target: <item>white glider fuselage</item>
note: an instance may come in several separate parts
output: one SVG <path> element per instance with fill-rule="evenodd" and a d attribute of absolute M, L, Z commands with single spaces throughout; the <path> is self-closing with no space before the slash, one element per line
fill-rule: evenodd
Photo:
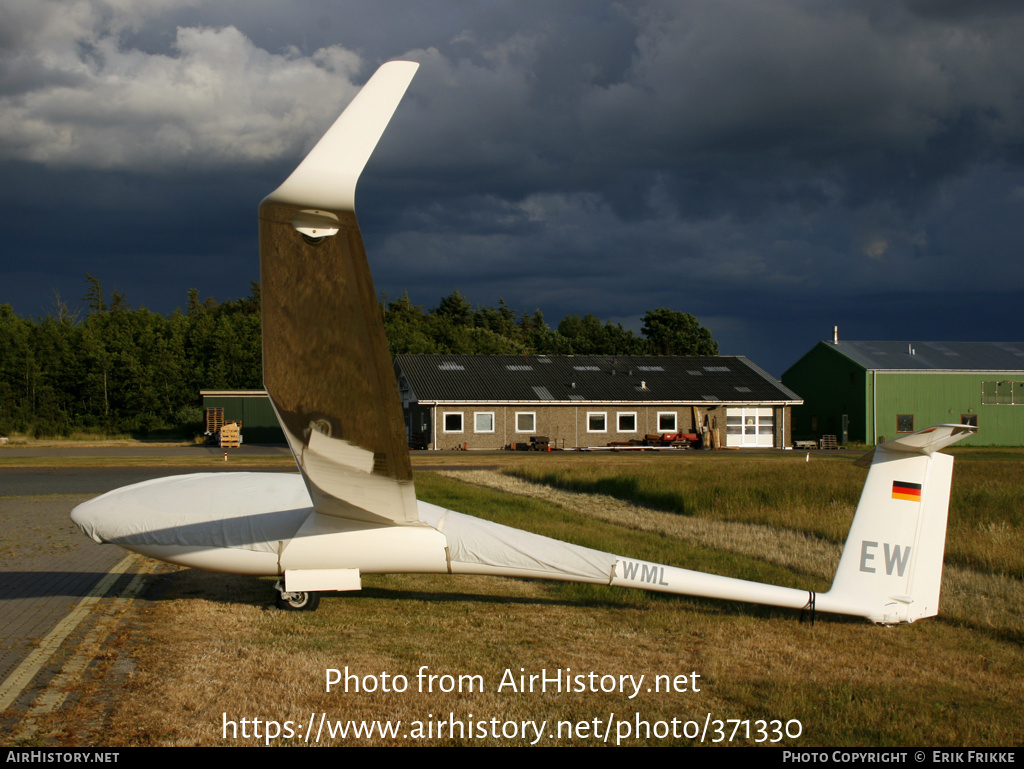
<path fill-rule="evenodd" d="M 334 571 L 349 571 L 356 575 L 379 573 L 436 573 L 492 575 L 585 582 L 801 608 L 808 603 L 808 592 L 754 583 L 612 555 L 496 524 L 419 501 L 420 524 L 404 526 L 343 519 L 315 512 L 299 475 L 278 473 L 215 473 L 177 476 L 118 489 L 78 506 L 72 519 L 98 542 L 112 542 L 144 555 L 175 564 L 212 571 L 262 576 L 293 575 L 312 570 L 325 576 Z M 195 499 L 213 487 L 247 501 L 244 509 L 222 510 L 214 518 L 201 513 L 211 508 L 195 506 Z M 347 589 L 320 585 L 306 589 Z M 122 511 L 122 529 L 114 521 Z"/>
<path fill-rule="evenodd" d="M 908 622 L 937 613 L 952 461 L 937 451 L 977 429 L 946 424 L 877 446 L 862 498 L 831 591 L 821 594 L 692 571 L 583 548 L 438 507 L 416 499 L 400 399 L 354 207 L 355 183 L 419 65 L 395 61 L 381 67 L 295 171 L 259 207 L 265 385 L 300 473 L 218 473 L 175 476 L 117 489 L 76 507 L 71 517 L 87 535 L 167 562 L 214 571 L 284 577 L 278 588 L 290 606 L 308 608 L 305 596 L 323 591 L 360 589 L 360 574 L 405 572 L 497 575 L 575 581 L 855 615 L 885 623 Z"/>
<path fill-rule="evenodd" d="M 110 542 L 154 558 L 189 567 L 260 576 L 283 575 L 288 591 L 357 590 L 363 573 L 439 573 L 488 575 L 573 581 L 859 616 L 884 625 L 912 621 L 937 614 L 953 458 L 937 450 L 975 431 L 962 425 L 942 425 L 883 444 L 874 450 L 869 474 L 831 590 L 822 594 L 688 570 L 594 550 L 533 534 L 418 501 L 418 520 L 411 524 L 361 521 L 317 512 L 301 475 L 282 473 L 216 473 L 175 476 L 117 489 L 76 507 L 71 518 L 96 542 Z"/>

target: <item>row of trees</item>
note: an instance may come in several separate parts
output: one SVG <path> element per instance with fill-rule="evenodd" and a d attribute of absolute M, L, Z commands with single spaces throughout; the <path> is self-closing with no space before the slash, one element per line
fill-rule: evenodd
<path fill-rule="evenodd" d="M 559 355 L 572 354 L 617 355 L 717 355 L 718 347 L 711 334 L 692 315 L 663 308 L 648 311 L 644 316 L 640 337 L 616 323 L 602 321 L 593 314 L 567 316 L 554 328 L 549 327 L 540 311 L 518 314 L 501 299 L 496 307 L 474 307 L 456 290 L 441 300 L 437 308 L 426 310 L 420 305 L 413 305 L 407 294 L 395 301 L 380 300 L 386 334 L 392 356 L 407 353 L 510 354 L 526 353 Z"/>
<path fill-rule="evenodd" d="M 86 310 L 74 313 L 58 297 L 55 313 L 40 319 L 19 317 L 10 305 L 0 305 L 0 434 L 22 432 L 40 435 L 67 435 L 78 430 L 145 434 L 165 430 L 191 431 L 199 427 L 203 415 L 197 402 L 199 389 L 261 389 L 260 287 L 253 282 L 248 298 L 217 303 L 211 297 L 201 302 L 197 290 L 190 290 L 186 309 L 164 316 L 143 308 L 131 309 L 122 293 L 114 291 L 108 301 L 98 280 L 87 275 Z M 412 303 L 407 294 L 396 300 L 381 299 L 380 306 L 391 353 L 532 354 L 717 354 L 717 344 L 691 315 L 662 308 L 646 313 L 641 336 L 591 315 L 566 317 L 553 330 L 540 313 L 517 313 L 500 300 L 496 307 L 473 307 L 457 290 L 429 311 Z"/>

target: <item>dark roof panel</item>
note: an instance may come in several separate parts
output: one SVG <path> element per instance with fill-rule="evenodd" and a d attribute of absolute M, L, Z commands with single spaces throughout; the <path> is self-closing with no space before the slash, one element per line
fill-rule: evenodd
<path fill-rule="evenodd" d="M 686 403 L 709 401 L 742 402 L 800 402 L 800 397 L 743 357 L 562 356 L 398 355 L 395 361 L 419 401 L 502 402 L 539 402 L 552 401 Z"/>
<path fill-rule="evenodd" d="M 990 342 L 944 342 L 868 341 L 821 342 L 869 370 L 923 370 L 946 371 L 1024 371 L 1024 343 Z"/>

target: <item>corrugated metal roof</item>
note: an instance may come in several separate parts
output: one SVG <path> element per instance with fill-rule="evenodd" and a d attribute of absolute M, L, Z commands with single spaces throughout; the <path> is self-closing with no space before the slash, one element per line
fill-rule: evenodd
<path fill-rule="evenodd" d="M 971 342 L 841 341 L 837 343 L 826 341 L 821 343 L 834 349 L 869 370 L 997 371 L 1024 371 L 1024 343 L 988 342 Z"/>
<path fill-rule="evenodd" d="M 737 403 L 802 402 L 798 396 L 744 357 L 563 356 L 399 355 L 394 362 L 420 402 L 603 402 L 696 403 L 710 401 Z"/>

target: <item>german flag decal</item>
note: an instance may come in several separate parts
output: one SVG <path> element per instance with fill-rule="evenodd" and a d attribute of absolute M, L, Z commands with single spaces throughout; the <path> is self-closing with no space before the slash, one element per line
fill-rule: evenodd
<path fill-rule="evenodd" d="M 894 481 L 892 489 L 892 498 L 897 499 L 920 502 L 922 484 L 898 481 Z"/>

